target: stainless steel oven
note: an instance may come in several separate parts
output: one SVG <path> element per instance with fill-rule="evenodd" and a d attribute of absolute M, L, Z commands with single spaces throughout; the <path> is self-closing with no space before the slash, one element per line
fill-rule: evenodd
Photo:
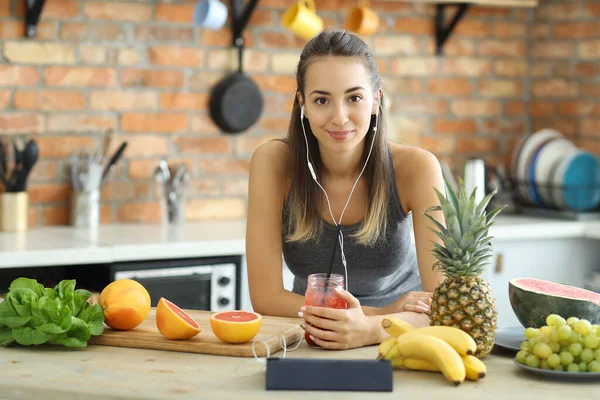
<path fill-rule="evenodd" d="M 240 309 L 240 281 L 241 257 L 234 256 L 230 257 L 218 257 L 191 259 L 155 260 L 139 262 L 112 263 L 110 280 L 133 279 L 141 283 L 148 291 L 150 295 L 152 306 L 156 306 L 161 297 L 166 298 L 181 308 L 198 310 L 217 311 Z"/>

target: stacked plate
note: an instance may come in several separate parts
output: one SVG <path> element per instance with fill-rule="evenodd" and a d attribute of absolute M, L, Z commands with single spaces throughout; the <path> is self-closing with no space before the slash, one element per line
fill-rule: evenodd
<path fill-rule="evenodd" d="M 519 197 L 524 203 L 544 208 L 553 208 L 580 211 L 588 211 L 596 209 L 600 203 L 600 159 L 592 153 L 579 148 L 559 132 L 553 129 L 543 129 L 520 139 L 513 152 L 511 159 L 511 174 Z"/>

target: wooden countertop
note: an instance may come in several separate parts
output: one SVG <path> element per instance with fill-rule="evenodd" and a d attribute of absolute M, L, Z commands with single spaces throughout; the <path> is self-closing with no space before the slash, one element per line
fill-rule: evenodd
<path fill-rule="evenodd" d="M 477 383 L 468 381 L 455 388 L 439 374 L 408 371 L 394 371 L 394 393 L 334 392 L 265 391 L 265 371 L 246 377 L 236 376 L 236 370 L 242 376 L 256 371 L 261 367 L 248 359 L 174 352 L 95 346 L 80 350 L 46 346 L 37 348 L 11 347 L 0 349 L 0 398 L 60 400 L 69 399 L 198 399 L 211 398 L 243 400 L 263 398 L 294 399 L 317 393 L 327 399 L 397 398 L 401 397 L 410 400 L 439 398 L 467 400 L 472 399 L 544 399 L 589 398 L 599 382 L 552 382 L 527 373 L 513 364 L 510 354 L 495 353 L 485 358 L 489 374 Z M 303 342 L 295 352 L 288 352 L 287 357 L 303 358 L 374 359 L 376 352 L 375 346 L 345 351 L 326 351 L 313 349 Z M 284 355 L 280 350 L 275 357 Z"/>

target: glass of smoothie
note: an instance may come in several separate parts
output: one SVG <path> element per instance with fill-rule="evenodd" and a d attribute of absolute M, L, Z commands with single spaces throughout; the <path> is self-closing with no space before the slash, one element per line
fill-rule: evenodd
<path fill-rule="evenodd" d="M 347 305 L 346 301 L 340 298 L 334 293 L 334 289 L 338 287 L 342 289 L 345 289 L 344 277 L 339 274 L 331 274 L 329 278 L 328 278 L 326 273 L 318 273 L 309 275 L 307 282 L 307 288 L 305 294 L 305 306 L 325 307 L 337 309 L 346 309 Z M 311 340 L 308 333 L 305 333 L 305 339 L 308 344 L 314 347 L 320 347 Z"/>

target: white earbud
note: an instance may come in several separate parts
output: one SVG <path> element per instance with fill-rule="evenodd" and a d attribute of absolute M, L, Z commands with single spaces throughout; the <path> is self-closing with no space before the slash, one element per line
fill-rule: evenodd
<path fill-rule="evenodd" d="M 313 180 L 318 183 L 317 179 L 316 174 L 310 160 L 309 156 L 308 143 L 303 120 L 304 118 L 304 105 L 303 107 L 302 105 L 300 114 L 301 120 L 301 124 L 305 139 L 307 151 L 307 164 Z"/>

